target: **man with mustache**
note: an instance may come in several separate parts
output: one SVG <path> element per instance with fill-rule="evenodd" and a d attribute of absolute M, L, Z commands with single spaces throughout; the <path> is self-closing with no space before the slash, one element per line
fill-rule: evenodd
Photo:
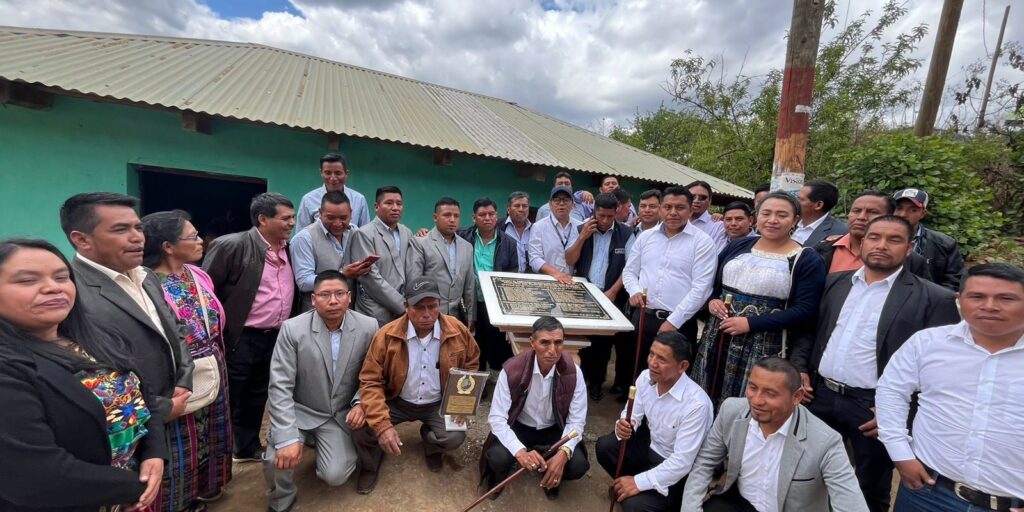
<path fill-rule="evenodd" d="M 582 372 L 568 353 L 563 352 L 564 328 L 558 320 L 549 316 L 541 316 L 532 325 L 531 348 L 508 360 L 499 375 L 488 418 L 491 430 L 481 454 L 480 469 L 490 488 L 503 480 L 516 463 L 530 471 L 544 474 L 539 482 L 549 500 L 557 497 L 561 481 L 580 479 L 590 467 L 582 438 L 587 410 L 587 394 Z M 544 461 L 543 451 L 573 431 L 581 434 L 564 444 L 550 461 Z"/>
<path fill-rule="evenodd" d="M 792 360 L 801 371 L 809 410 L 836 430 L 851 445 L 856 472 L 861 490 L 872 512 L 887 512 L 889 508 L 893 464 L 878 437 L 875 415 L 875 391 L 879 378 L 893 354 L 912 335 L 921 329 L 957 323 L 959 319 L 954 293 L 911 273 L 903 264 L 913 247 L 911 226 L 905 219 L 885 214 L 870 221 L 860 246 L 864 266 L 858 270 L 832 273 L 828 276 L 819 310 L 817 327 L 795 342 Z"/>

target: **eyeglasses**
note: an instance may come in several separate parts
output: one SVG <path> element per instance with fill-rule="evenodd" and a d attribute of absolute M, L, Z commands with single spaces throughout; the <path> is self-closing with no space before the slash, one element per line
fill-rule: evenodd
<path fill-rule="evenodd" d="M 333 292 L 318 292 L 313 294 L 321 300 L 330 300 L 332 297 L 336 299 L 340 300 L 348 295 L 349 291 L 345 290 L 340 290 Z"/>
<path fill-rule="evenodd" d="M 550 201 L 554 204 L 568 204 L 568 203 L 572 202 L 572 199 L 564 197 L 555 197 L 557 198 L 552 198 Z"/>
<path fill-rule="evenodd" d="M 694 200 L 707 201 L 710 197 L 711 196 L 701 194 L 693 194 L 693 195 Z"/>
<path fill-rule="evenodd" d="M 178 238 L 177 240 L 182 241 L 196 241 L 200 239 L 200 234 L 197 230 L 194 234 L 183 237 Z"/>

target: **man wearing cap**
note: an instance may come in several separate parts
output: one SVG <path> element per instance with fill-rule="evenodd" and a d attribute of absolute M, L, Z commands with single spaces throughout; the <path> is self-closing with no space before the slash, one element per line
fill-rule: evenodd
<path fill-rule="evenodd" d="M 588 203 L 594 202 L 594 197 L 590 192 L 582 191 L 572 194 L 573 187 L 570 173 L 561 171 L 555 174 L 554 183 L 555 187 L 563 186 L 569 189 L 573 202 L 570 207 L 570 217 L 580 222 L 586 219 L 592 213 L 592 208 Z M 543 204 L 538 209 L 535 217 L 537 222 L 551 216 L 552 210 L 550 204 Z"/>
<path fill-rule="evenodd" d="M 467 327 L 456 319 L 440 312 L 440 295 L 434 282 L 424 277 L 408 282 L 405 288 L 406 313 L 381 328 L 374 336 L 360 372 L 360 393 L 367 425 L 353 434 L 360 463 L 357 492 L 368 495 L 376 486 L 384 454 L 401 455 L 402 442 L 394 426 L 409 421 L 422 421 L 420 430 L 428 469 L 438 473 L 443 467 L 443 452 L 456 449 L 465 439 L 465 432 L 448 432 L 440 412 L 442 390 L 452 368 L 478 370 L 480 349 Z"/>
<path fill-rule="evenodd" d="M 897 203 L 895 214 L 908 220 L 914 228 L 914 252 L 924 257 L 927 261 L 932 281 L 950 290 L 957 291 L 964 272 L 964 260 L 956 240 L 945 234 L 924 227 L 921 222 L 928 212 L 929 195 L 924 190 L 911 188 L 897 191 L 893 196 Z"/>
<path fill-rule="evenodd" d="M 534 272 L 548 275 L 565 284 L 571 284 L 574 267 L 566 262 L 566 252 L 576 241 L 579 235 L 578 227 L 582 223 L 570 217 L 570 210 L 573 204 L 572 188 L 559 184 L 551 190 L 549 205 L 552 215 L 536 222 L 528 245 L 529 263 Z"/>

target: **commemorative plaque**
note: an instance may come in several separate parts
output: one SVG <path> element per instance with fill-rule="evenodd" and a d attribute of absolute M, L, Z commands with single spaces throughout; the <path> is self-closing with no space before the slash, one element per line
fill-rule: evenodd
<path fill-rule="evenodd" d="M 591 295 L 583 283 L 577 282 L 567 285 L 554 281 L 546 281 L 513 277 L 492 277 L 491 281 L 495 289 L 501 311 L 505 315 L 516 315 L 539 316 L 548 315 L 560 318 L 568 318 L 598 320 L 611 320 L 611 316 L 605 311 L 596 298 Z"/>
<path fill-rule="evenodd" d="M 479 406 L 484 388 L 490 375 L 486 372 L 477 372 L 454 368 L 450 370 L 443 394 L 442 403 L 442 414 L 449 416 L 471 416 L 475 415 Z"/>

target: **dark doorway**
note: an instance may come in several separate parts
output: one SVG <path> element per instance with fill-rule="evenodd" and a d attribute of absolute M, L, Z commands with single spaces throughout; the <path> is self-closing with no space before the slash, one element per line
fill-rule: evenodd
<path fill-rule="evenodd" d="M 148 166 L 137 166 L 142 214 L 178 209 L 185 210 L 191 215 L 193 224 L 207 243 L 220 235 L 247 230 L 253 226 L 249 218 L 249 203 L 254 196 L 267 191 L 266 180 L 261 179 Z"/>

